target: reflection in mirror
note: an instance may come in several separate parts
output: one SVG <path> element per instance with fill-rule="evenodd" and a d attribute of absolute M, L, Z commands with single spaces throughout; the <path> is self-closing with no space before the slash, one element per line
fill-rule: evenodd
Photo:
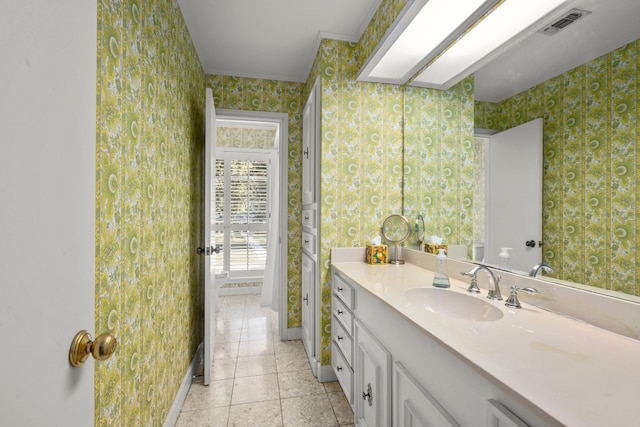
<path fill-rule="evenodd" d="M 511 269 L 515 272 L 527 273 L 535 265 L 542 261 L 542 168 L 543 119 L 536 119 L 526 123 L 492 135 L 485 144 L 485 227 L 484 254 L 485 262 L 491 265 L 503 265 L 499 255 L 501 248 L 512 248 L 511 259 Z"/>
<path fill-rule="evenodd" d="M 415 223 L 415 227 L 416 247 L 420 247 L 424 241 L 425 237 L 425 225 L 423 216 L 419 213 Z"/>
<path fill-rule="evenodd" d="M 637 262 L 640 253 L 636 243 L 640 226 L 640 206 L 637 202 L 638 178 L 636 159 L 640 130 L 637 88 L 640 84 L 637 64 L 640 59 L 640 2 L 633 0 L 584 0 L 580 5 L 593 13 L 552 36 L 534 34 L 475 73 L 473 77 L 446 91 L 433 92 L 425 88 L 405 87 L 405 199 L 404 214 L 412 218 L 421 213 L 425 219 L 425 233 L 444 236 L 449 244 L 467 245 L 470 258 L 474 258 L 474 244 L 480 245 L 479 213 L 476 186 L 478 178 L 474 157 L 478 149 L 473 137 L 474 127 L 504 131 L 538 118 L 544 118 L 543 136 L 542 259 L 556 270 L 544 278 L 568 284 L 585 284 L 585 288 L 624 298 L 624 294 L 640 296 L 640 269 Z"/>
<path fill-rule="evenodd" d="M 398 258 L 398 245 L 404 243 L 408 238 L 411 232 L 411 227 L 407 218 L 399 214 L 395 214 L 387 217 L 383 223 L 381 229 L 382 236 L 389 244 L 394 245 L 394 253 L 392 259 L 390 256 L 389 264 L 405 264 L 404 260 Z"/>

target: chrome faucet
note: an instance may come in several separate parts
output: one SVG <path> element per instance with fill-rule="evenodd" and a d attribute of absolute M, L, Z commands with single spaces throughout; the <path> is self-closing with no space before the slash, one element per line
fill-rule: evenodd
<path fill-rule="evenodd" d="M 534 265 L 529 274 L 530 277 L 536 277 L 537 274 L 540 269 L 542 269 L 551 273 L 553 273 L 554 269 L 549 265 L 545 263 L 540 263 L 535 265 Z"/>
<path fill-rule="evenodd" d="M 468 272 L 461 273 L 462 276 L 471 276 L 471 283 L 467 291 L 476 293 L 480 292 L 477 283 L 476 276 L 479 271 L 482 270 L 486 271 L 488 273 L 490 281 L 490 288 L 488 293 L 487 298 L 491 299 L 502 300 L 499 284 L 500 276 L 496 276 L 489 268 L 483 265 L 478 265 Z"/>
<path fill-rule="evenodd" d="M 538 290 L 531 287 L 521 288 L 514 285 L 511 288 L 510 296 L 507 299 L 505 305 L 512 308 L 522 308 L 517 295 L 517 291 L 523 291 L 529 294 L 537 294 Z"/>

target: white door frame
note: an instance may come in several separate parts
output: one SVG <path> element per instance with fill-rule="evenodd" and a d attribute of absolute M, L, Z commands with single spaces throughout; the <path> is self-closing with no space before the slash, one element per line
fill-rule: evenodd
<path fill-rule="evenodd" d="M 206 88 L 206 94 L 205 123 L 204 176 L 204 210 L 203 214 L 204 222 L 203 232 L 204 248 L 204 260 L 203 264 L 204 272 L 204 368 L 204 385 L 210 385 L 215 343 L 215 313 L 217 298 L 216 278 L 211 275 L 211 225 L 210 216 L 212 209 L 215 209 L 215 199 L 211 198 L 211 173 L 215 163 L 216 131 L 216 113 L 211 88 Z"/>
<path fill-rule="evenodd" d="M 230 119 L 253 120 L 278 123 L 280 128 L 277 151 L 279 184 L 279 189 L 278 250 L 280 255 L 277 276 L 280 280 L 276 281 L 280 287 L 279 292 L 279 304 L 278 316 L 279 334 L 282 340 L 288 339 L 287 315 L 288 289 L 287 285 L 288 279 L 288 172 L 288 115 L 284 113 L 238 110 L 222 109 L 216 109 L 217 119 Z"/>

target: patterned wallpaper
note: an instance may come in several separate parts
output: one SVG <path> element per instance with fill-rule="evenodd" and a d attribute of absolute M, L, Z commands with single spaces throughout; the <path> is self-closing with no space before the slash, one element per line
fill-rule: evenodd
<path fill-rule="evenodd" d="M 360 70 L 366 61 L 373 52 L 387 31 L 407 4 L 409 0 L 382 0 L 378 8 L 371 21 L 366 28 L 357 45 L 357 49 L 358 53 L 357 58 L 356 70 Z"/>
<path fill-rule="evenodd" d="M 201 165 L 203 141 L 204 75 L 176 0 L 98 0 L 97 75 L 96 274 L 96 332 L 114 332 L 121 344 L 115 355 L 107 361 L 95 364 L 95 425 L 158 426 L 164 422 L 202 337 L 203 299 L 201 284 L 202 264 L 194 249 L 200 244 L 201 200 Z"/>
<path fill-rule="evenodd" d="M 235 148 L 258 149 L 274 149 L 276 133 L 275 129 L 258 129 L 231 127 L 217 126 L 216 131 L 217 136 L 216 143 L 216 147 Z"/>
<path fill-rule="evenodd" d="M 465 245 L 470 249 L 473 242 L 473 181 L 474 167 L 473 163 L 474 143 L 474 91 L 473 78 L 469 77 L 447 91 L 410 87 L 405 87 L 404 124 L 405 151 L 404 180 L 404 214 L 413 222 L 419 213 L 425 218 L 425 234 L 427 238 L 432 235 L 444 237 L 448 243 Z"/>
<path fill-rule="evenodd" d="M 270 80 L 206 75 L 206 86 L 212 88 L 213 95 L 216 108 L 286 113 L 288 114 L 288 130 L 289 134 L 288 147 L 289 152 L 288 179 L 289 190 L 288 195 L 288 243 L 289 247 L 288 264 L 288 324 L 290 328 L 301 326 L 301 237 L 302 233 L 301 222 L 301 168 L 302 158 L 301 147 L 302 141 L 301 130 L 302 116 L 301 83 Z"/>
<path fill-rule="evenodd" d="M 330 339 L 331 328 L 330 315 L 331 296 L 330 279 L 330 248 L 362 246 L 379 234 L 379 229 L 386 215 L 402 212 L 402 186 L 403 144 L 402 140 L 403 94 L 400 86 L 356 82 L 357 50 L 354 44 L 331 40 L 323 40 L 305 88 L 311 87 L 317 76 L 321 76 L 321 192 L 320 196 L 321 214 L 321 243 L 319 264 L 321 287 L 321 363 L 326 366 L 331 364 Z"/>
<path fill-rule="evenodd" d="M 635 41 L 497 104 L 476 102 L 475 119 L 477 127 L 504 130 L 539 117 L 544 118 L 543 225 L 544 250 L 542 258 L 556 269 L 556 276 L 563 279 L 640 296 L 640 251 L 637 244 L 640 215 L 638 196 L 640 189 L 639 147 L 640 123 L 638 119 L 639 81 L 640 41 Z"/>

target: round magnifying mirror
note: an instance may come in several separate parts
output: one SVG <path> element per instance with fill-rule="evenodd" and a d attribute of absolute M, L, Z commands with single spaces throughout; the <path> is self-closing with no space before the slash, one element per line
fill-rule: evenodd
<path fill-rule="evenodd" d="M 381 229 L 382 237 L 390 244 L 395 246 L 394 253 L 394 257 L 389 260 L 389 264 L 404 264 L 404 260 L 398 259 L 398 245 L 404 243 L 408 238 L 411 232 L 411 227 L 407 218 L 398 214 L 394 214 L 387 217 L 383 223 Z"/>

